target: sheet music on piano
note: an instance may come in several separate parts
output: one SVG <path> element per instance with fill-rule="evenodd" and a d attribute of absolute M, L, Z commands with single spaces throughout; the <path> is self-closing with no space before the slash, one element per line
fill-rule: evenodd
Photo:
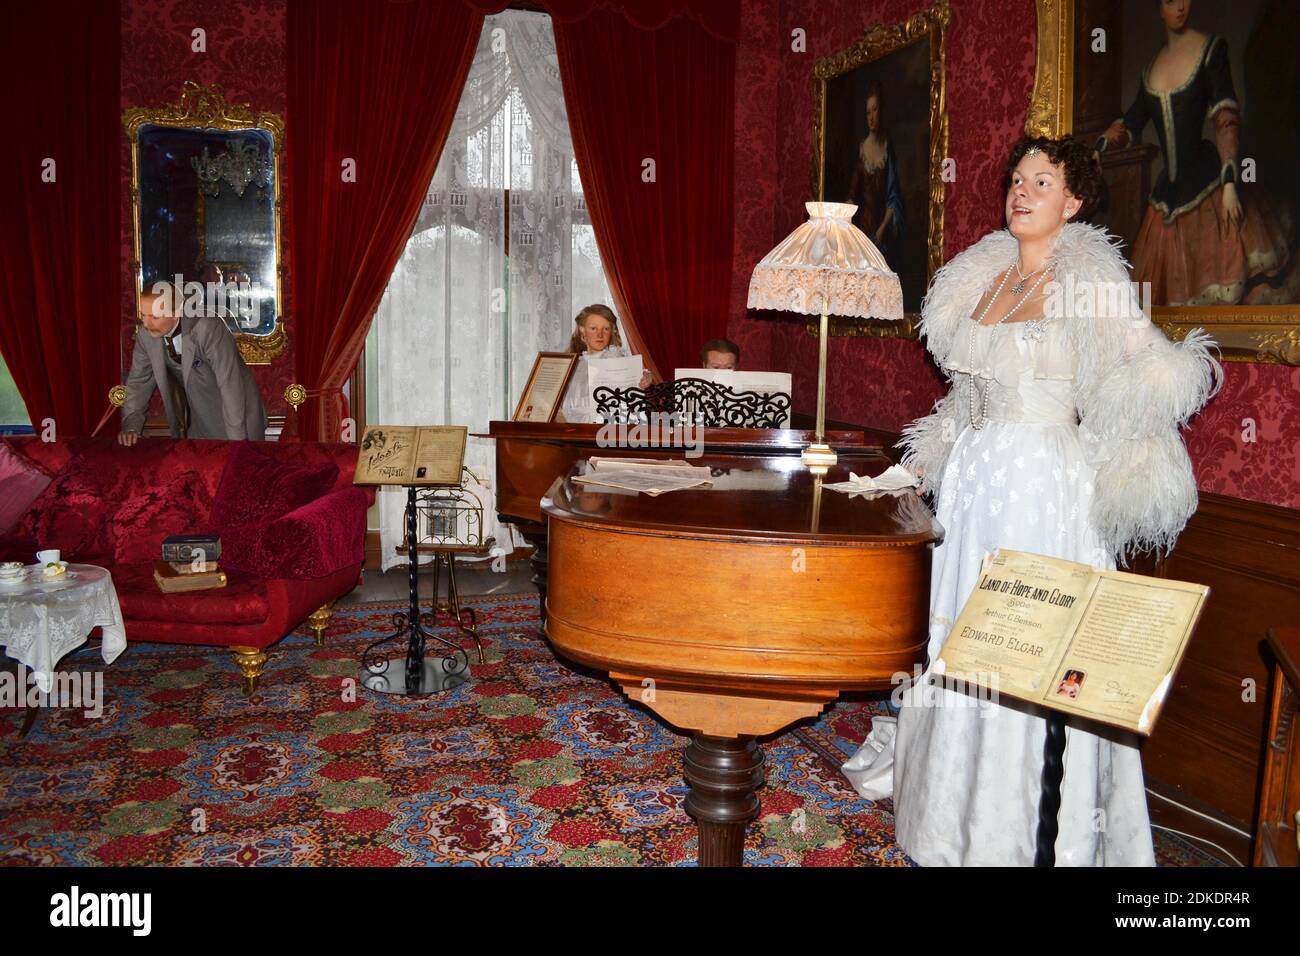
<path fill-rule="evenodd" d="M 604 386 L 612 389 L 621 390 L 638 387 L 644 370 L 644 363 L 640 354 L 623 357 L 611 357 L 592 360 L 585 356 L 575 369 L 569 391 L 570 395 L 563 409 L 565 419 L 571 422 L 602 423 L 603 419 L 597 412 L 593 394 L 596 388 Z"/>
<path fill-rule="evenodd" d="M 574 477 L 572 481 L 585 487 L 619 489 L 639 492 L 654 496 L 671 491 L 706 486 L 712 482 L 710 469 L 692 465 L 680 460 L 642 459 L 592 456 L 589 460 L 586 474 Z"/>

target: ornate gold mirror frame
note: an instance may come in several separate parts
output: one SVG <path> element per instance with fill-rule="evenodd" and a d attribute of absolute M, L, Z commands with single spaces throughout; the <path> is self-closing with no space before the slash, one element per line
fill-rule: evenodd
<path fill-rule="evenodd" d="M 192 81 L 185 81 L 178 104 L 151 108 L 132 107 L 123 111 L 123 126 L 131 146 L 131 194 L 134 222 L 134 256 L 132 267 L 135 277 L 137 309 L 143 282 L 139 169 L 139 135 L 142 126 L 149 125 L 206 130 L 222 130 L 262 129 L 268 131 L 272 140 L 274 180 L 275 280 L 277 319 L 275 330 L 265 336 L 236 332 L 236 340 L 242 356 L 247 364 L 268 364 L 284 351 L 288 341 L 283 316 L 282 280 L 284 267 L 283 250 L 281 172 L 280 163 L 285 124 L 280 114 L 268 112 L 254 113 L 247 104 L 227 104 L 219 86 L 203 87 Z"/>
<path fill-rule="evenodd" d="M 1173 340 L 1179 340 L 1194 328 L 1204 328 L 1216 339 L 1225 360 L 1300 365 L 1300 304 L 1277 305 L 1211 306 L 1153 306 L 1153 319 Z M 1058 137 L 1073 132 L 1075 15 L 1075 0 L 1036 0 L 1038 53 L 1034 88 L 1025 125 L 1026 134 Z"/>
<path fill-rule="evenodd" d="M 929 39 L 929 142 L 927 223 L 927 286 L 942 263 L 944 196 L 943 165 L 948 153 L 948 120 L 945 95 L 945 73 L 946 31 L 951 15 L 947 0 L 937 0 L 933 6 L 911 16 L 904 22 L 874 27 L 852 47 L 819 60 L 814 67 L 814 118 L 812 164 L 812 192 L 819 200 L 824 198 L 827 91 L 829 81 L 912 44 Z M 915 338 L 919 314 L 908 312 L 903 320 L 891 321 L 830 317 L 830 334 L 840 336 Z M 819 322 L 813 319 L 804 328 L 815 336 L 819 331 Z"/>

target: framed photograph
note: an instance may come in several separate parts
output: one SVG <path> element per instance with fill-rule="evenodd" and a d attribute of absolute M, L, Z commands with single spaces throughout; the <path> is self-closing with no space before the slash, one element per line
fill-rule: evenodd
<path fill-rule="evenodd" d="M 1095 220 L 1122 239 L 1134 276 L 1149 299 L 1154 320 L 1175 340 L 1197 326 L 1208 329 L 1229 359 L 1300 365 L 1300 226 L 1300 182 L 1294 175 L 1294 157 L 1300 148 L 1296 94 L 1299 78 L 1293 31 L 1300 18 L 1300 0 L 1244 0 L 1230 4 L 1125 3 L 1120 0 L 1038 0 L 1038 67 L 1026 132 L 1041 135 L 1071 135 L 1099 149 L 1109 197 Z"/>
<path fill-rule="evenodd" d="M 822 201 L 850 203 L 858 207 L 853 222 L 880 250 L 900 279 L 907 316 L 899 321 L 832 318 L 832 335 L 912 336 L 928 283 L 941 263 L 943 244 L 943 165 L 947 150 L 947 117 L 943 107 L 945 31 L 951 16 L 946 0 L 941 1 L 901 23 L 877 26 L 852 47 L 817 62 L 814 71 L 813 193 Z"/>
<path fill-rule="evenodd" d="M 536 358 L 525 388 L 513 413 L 512 421 L 549 423 L 553 420 L 562 403 L 579 356 L 573 353 L 559 352 L 539 352 Z"/>

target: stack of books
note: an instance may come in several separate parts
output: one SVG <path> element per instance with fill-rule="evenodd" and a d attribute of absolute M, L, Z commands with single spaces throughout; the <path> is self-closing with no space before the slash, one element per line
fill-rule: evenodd
<path fill-rule="evenodd" d="M 221 548 L 219 536 L 211 535 L 174 535 L 163 540 L 161 560 L 155 562 L 154 576 L 160 590 L 165 593 L 186 592 L 225 587 L 228 580 L 218 564 Z"/>

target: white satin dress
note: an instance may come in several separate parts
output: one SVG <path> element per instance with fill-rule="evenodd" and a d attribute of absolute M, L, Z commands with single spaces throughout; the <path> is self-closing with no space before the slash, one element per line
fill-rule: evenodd
<path fill-rule="evenodd" d="M 976 400 L 989 388 L 988 419 L 980 430 L 971 427 L 969 407 L 958 409 L 958 435 L 946 462 L 936 509 L 947 536 L 933 554 L 928 655 L 935 661 L 953 622 L 976 585 L 984 557 L 999 547 L 1037 553 L 1113 569 L 1114 561 L 1089 523 L 1096 455 L 1081 443 L 1071 389 L 1074 370 L 1062 320 L 987 327 L 975 325 L 973 350 L 964 326 L 943 365 L 960 384 L 977 383 Z M 904 694 L 894 742 L 893 789 L 897 840 L 906 853 L 923 866 L 1033 865 L 1045 732 L 1044 712 L 1005 698 L 972 708 L 971 697 L 934 686 L 923 695 L 920 682 Z M 1155 865 L 1137 737 L 1073 722 L 1067 726 L 1056 865 Z"/>

